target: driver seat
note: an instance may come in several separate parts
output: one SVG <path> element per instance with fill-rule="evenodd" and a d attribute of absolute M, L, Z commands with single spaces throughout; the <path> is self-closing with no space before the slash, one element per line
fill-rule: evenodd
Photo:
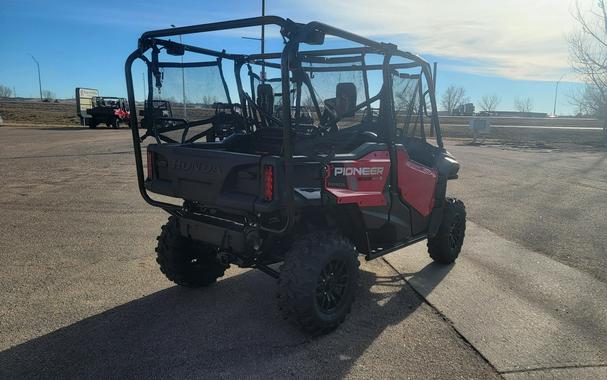
<path fill-rule="evenodd" d="M 267 115 L 272 116 L 274 112 L 274 94 L 272 86 L 269 84 L 259 84 L 257 87 L 257 104 Z"/>
<path fill-rule="evenodd" d="M 355 115 L 357 96 L 357 89 L 354 83 L 349 82 L 337 83 L 336 89 L 335 110 L 339 118 L 340 117 L 352 117 Z"/>

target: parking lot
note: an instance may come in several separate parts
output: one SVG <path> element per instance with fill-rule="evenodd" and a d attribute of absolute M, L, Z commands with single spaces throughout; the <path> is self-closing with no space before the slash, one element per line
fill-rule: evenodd
<path fill-rule="evenodd" d="M 334 333 L 312 341 L 279 317 L 274 300 L 275 281 L 259 272 L 234 268 L 216 286 L 200 290 L 178 289 L 158 271 L 154 258 L 155 238 L 167 215 L 143 203 L 136 186 L 129 130 L 1 127 L 0 134 L 1 211 L 0 228 L 0 284 L 4 290 L 0 302 L 0 377 L 108 377 L 238 377 L 471 378 L 525 378 L 532 375 L 592 377 L 607 376 L 607 275 L 605 198 L 607 194 L 607 154 L 604 150 L 569 146 L 469 145 L 464 140 L 449 140 L 447 146 L 463 165 L 460 180 L 454 182 L 451 191 L 466 202 L 470 222 L 466 243 L 459 264 L 445 269 L 429 264 L 423 243 L 363 265 L 356 305 L 347 322 Z"/>

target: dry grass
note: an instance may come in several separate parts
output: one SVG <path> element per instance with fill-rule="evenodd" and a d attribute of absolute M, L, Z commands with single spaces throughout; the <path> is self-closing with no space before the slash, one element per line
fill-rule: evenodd
<path fill-rule="evenodd" d="M 0 114 L 6 123 L 12 123 L 36 126 L 51 125 L 79 126 L 79 120 L 76 114 L 76 106 L 74 101 L 62 101 L 58 103 L 47 103 L 36 101 L 19 101 L 5 100 L 0 102 Z M 570 143 L 597 146 L 601 144 L 603 132 L 592 130 L 526 129 L 518 128 L 492 128 L 490 134 L 486 137 L 489 141 L 517 143 L 521 142 L 530 143 Z M 547 126 L 576 127 L 601 127 L 600 122 L 593 119 L 560 118 L 556 119 L 522 118 L 491 118 L 492 125 L 524 125 Z M 441 117 L 441 124 L 445 138 L 457 138 L 472 139 L 471 131 L 466 127 L 471 117 Z M 211 115 L 210 110 L 196 109 L 188 109 L 188 116 L 195 118 L 205 118 Z M 181 117 L 181 110 L 178 106 L 174 111 L 175 117 Z"/>

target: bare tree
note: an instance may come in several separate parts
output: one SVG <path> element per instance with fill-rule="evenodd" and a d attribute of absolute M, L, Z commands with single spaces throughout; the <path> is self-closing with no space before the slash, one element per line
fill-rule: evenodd
<path fill-rule="evenodd" d="M 217 102 L 217 98 L 215 96 L 209 95 L 205 95 L 203 96 L 202 97 L 202 105 L 206 107 L 206 108 L 210 108 L 212 106 Z"/>
<path fill-rule="evenodd" d="M 604 104 L 601 93 L 596 86 L 586 86 L 581 89 L 573 93 L 570 98 L 570 102 L 575 108 L 575 112 L 577 116 L 596 117 L 601 114 L 601 104 Z"/>
<path fill-rule="evenodd" d="M 453 111 L 461 105 L 468 101 L 468 99 L 466 96 L 466 91 L 463 87 L 459 86 L 449 86 L 445 92 L 442 96 L 441 100 L 441 104 L 444 110 L 448 111 L 451 115 Z"/>
<path fill-rule="evenodd" d="M 0 98 L 6 98 L 11 97 L 13 93 L 10 87 L 2 85 L 0 85 Z"/>
<path fill-rule="evenodd" d="M 534 103 L 533 104 L 533 99 L 529 97 L 516 97 L 514 101 L 514 106 L 517 111 L 523 113 L 528 113 L 532 111 Z"/>
<path fill-rule="evenodd" d="M 573 16 L 578 25 L 578 30 L 568 36 L 569 47 L 573 69 L 585 81 L 585 88 L 572 96 L 572 102 L 578 111 L 583 114 L 595 116 L 603 121 L 604 142 L 607 146 L 607 2 L 603 0 L 590 0 L 590 8 L 583 9 L 581 4 L 577 0 Z"/>
<path fill-rule="evenodd" d="M 397 111 L 403 113 L 407 114 L 414 115 L 418 113 L 419 100 L 417 94 L 416 87 L 412 82 L 408 82 L 404 87 L 395 92 L 395 107 Z"/>
<path fill-rule="evenodd" d="M 501 99 L 497 94 L 493 94 L 491 95 L 486 95 L 482 97 L 480 104 L 480 106 L 483 111 L 490 112 L 494 112 L 501 101 Z"/>
<path fill-rule="evenodd" d="M 56 97 L 55 93 L 49 90 L 43 90 L 42 92 L 42 96 L 44 100 L 48 101 L 56 99 Z"/>

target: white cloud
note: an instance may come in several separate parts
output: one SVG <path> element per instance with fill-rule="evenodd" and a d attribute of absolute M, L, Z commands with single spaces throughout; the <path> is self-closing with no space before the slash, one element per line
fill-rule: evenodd
<path fill-rule="evenodd" d="M 309 0 L 296 21 L 306 21 L 302 17 L 310 17 L 363 35 L 397 43 L 401 49 L 453 59 L 463 63 L 450 64 L 450 68 L 459 71 L 516 79 L 539 80 L 553 80 L 569 69 L 568 50 L 565 36 L 574 27 L 570 11 L 572 0 L 506 0 L 502 1 L 486 0 L 383 0 L 373 2 L 369 0 Z M 291 13 L 298 7 L 294 1 L 289 7 L 282 5 L 284 10 L 290 9 Z"/>

